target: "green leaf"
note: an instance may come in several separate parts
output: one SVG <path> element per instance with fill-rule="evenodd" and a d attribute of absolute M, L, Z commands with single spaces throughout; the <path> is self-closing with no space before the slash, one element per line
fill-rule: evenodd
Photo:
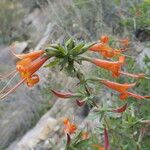
<path fill-rule="evenodd" d="M 60 59 L 56 58 L 58 59 L 56 59 L 48 64 L 44 66 L 45 68 L 49 67 L 53 67 L 57 64 L 59 63 Z"/>
<path fill-rule="evenodd" d="M 73 39 L 71 37 L 70 39 L 66 41 L 65 46 L 68 50 L 69 51 L 75 47 L 75 43 Z"/>
<path fill-rule="evenodd" d="M 148 57 L 145 53 L 144 62 L 146 64 L 148 64 L 150 61 L 150 57 Z"/>
<path fill-rule="evenodd" d="M 64 57 L 63 59 L 59 64 L 61 68 L 60 70 L 61 70 L 65 67 L 68 62 L 68 57 Z"/>
<path fill-rule="evenodd" d="M 59 44 L 58 45 L 58 49 L 63 55 L 64 57 L 67 53 L 67 52 L 64 47 Z"/>
<path fill-rule="evenodd" d="M 84 46 L 84 43 L 80 43 L 74 47 L 70 52 L 70 54 L 74 56 L 75 55 L 79 53 Z"/>
<path fill-rule="evenodd" d="M 63 58 L 64 56 L 64 54 L 60 53 L 60 51 L 51 47 L 48 47 L 48 49 L 47 47 L 45 51 L 47 55 L 52 56 L 56 56 L 58 58 Z"/>
<path fill-rule="evenodd" d="M 51 47 L 58 50 L 59 46 L 58 44 L 52 44 L 48 47 Z"/>
<path fill-rule="evenodd" d="M 78 142 L 75 146 L 77 148 L 81 148 L 85 146 L 87 147 L 89 142 L 88 138 L 87 140 L 83 140 Z"/>
<path fill-rule="evenodd" d="M 66 51 L 64 47 L 59 44 L 52 44 L 52 46 L 51 44 L 49 48 L 54 49 L 52 50 L 56 50 L 56 51 L 61 53 L 61 55 L 65 56 L 66 55 Z"/>
<path fill-rule="evenodd" d="M 95 44 L 95 42 L 93 43 L 87 44 L 79 51 L 77 55 L 85 53 L 91 46 Z"/>
<path fill-rule="evenodd" d="M 51 47 L 47 47 L 45 50 L 46 54 L 52 56 L 59 56 L 60 54 L 58 50 Z"/>
<path fill-rule="evenodd" d="M 95 44 L 95 42 L 93 43 L 87 44 L 85 45 L 81 48 L 73 52 L 72 55 L 75 56 L 85 53 L 91 46 Z"/>
<path fill-rule="evenodd" d="M 69 76 L 74 77 L 76 76 L 76 72 L 74 68 L 74 63 L 73 62 L 69 62 L 67 67 L 65 68 Z"/>
<path fill-rule="evenodd" d="M 57 50 L 51 47 L 46 47 L 45 51 L 48 55 L 49 54 L 52 52 L 57 52 Z"/>
<path fill-rule="evenodd" d="M 72 138 L 72 143 L 75 144 L 80 140 L 82 135 L 82 131 L 80 131 L 76 136 L 73 140 Z"/>

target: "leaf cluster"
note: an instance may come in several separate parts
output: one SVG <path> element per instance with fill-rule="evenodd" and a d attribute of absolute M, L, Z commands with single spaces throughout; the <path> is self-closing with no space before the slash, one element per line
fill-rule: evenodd
<path fill-rule="evenodd" d="M 72 77 L 76 75 L 76 70 L 74 66 L 74 64 L 75 62 L 79 64 L 81 64 L 81 61 L 79 56 L 87 51 L 94 43 L 85 44 L 82 42 L 78 43 L 74 40 L 71 38 L 65 42 L 64 46 L 60 44 L 53 44 L 46 48 L 45 50 L 47 55 L 55 57 L 53 61 L 52 61 L 44 67 L 53 67 L 58 64 L 60 66 L 60 70 L 61 70 L 65 69 L 68 73 Z"/>

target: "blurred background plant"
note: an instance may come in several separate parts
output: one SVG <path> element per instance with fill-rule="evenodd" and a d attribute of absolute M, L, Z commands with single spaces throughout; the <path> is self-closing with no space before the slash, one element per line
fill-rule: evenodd
<path fill-rule="evenodd" d="M 8 1 L 4 0 L 3 0 L 1 1 L 0 2 L 0 23 L 1 21 L 0 26 L 0 42 L 1 44 L 6 43 L 11 44 L 9 43 L 13 41 L 11 40 L 17 40 L 15 39 L 20 38 L 20 34 L 17 31 L 17 26 L 19 23 L 19 22 L 23 16 L 24 12 L 22 10 L 22 6 L 19 2 L 15 1 L 7 0 Z"/>
<path fill-rule="evenodd" d="M 150 2 L 149 0 L 146 0 L 142 1 L 130 1 L 130 3 L 129 7 L 125 10 L 123 10 L 124 19 L 122 19 L 120 23 L 124 28 L 124 26 L 127 27 L 128 30 L 133 31 L 142 28 L 140 29 L 145 28 L 150 26 L 150 15 L 149 17 L 150 9 L 149 11 Z"/>

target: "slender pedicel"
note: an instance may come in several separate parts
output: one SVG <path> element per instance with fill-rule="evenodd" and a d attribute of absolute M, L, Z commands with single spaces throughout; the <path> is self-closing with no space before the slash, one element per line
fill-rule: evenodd
<path fill-rule="evenodd" d="M 27 79 L 25 78 L 23 79 L 12 88 L 10 90 L 0 97 L 0 101 L 1 100 L 3 99 L 14 91 Z"/>
<path fill-rule="evenodd" d="M 14 70 L 12 71 L 11 72 L 6 74 L 0 75 L 0 79 L 4 79 L 8 78 L 12 75 L 18 71 Z"/>
<path fill-rule="evenodd" d="M 7 83 L 0 91 L 0 94 L 5 90 L 10 83 L 15 77 L 18 73 L 17 71 Z"/>

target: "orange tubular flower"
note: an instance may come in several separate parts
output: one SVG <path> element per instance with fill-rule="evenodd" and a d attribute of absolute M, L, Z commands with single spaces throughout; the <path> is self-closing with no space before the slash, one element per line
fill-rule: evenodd
<path fill-rule="evenodd" d="M 68 118 L 65 118 L 63 121 L 64 125 L 66 125 L 70 122 Z"/>
<path fill-rule="evenodd" d="M 27 85 L 31 87 L 32 86 L 37 83 L 38 83 L 39 79 L 38 75 L 34 74 L 49 58 L 48 56 L 42 56 L 38 58 L 33 61 L 32 62 L 30 58 L 26 58 L 18 62 L 17 63 L 16 68 L 19 72 L 22 79 L 26 79 L 25 82 L 26 84 L 27 82 Z"/>
<path fill-rule="evenodd" d="M 10 51 L 14 54 L 13 55 L 20 59 L 31 58 L 29 59 L 34 60 L 41 56 L 43 54 L 44 54 L 45 51 L 44 50 L 40 50 L 38 51 L 32 52 L 25 54 L 16 54 L 12 51 Z"/>
<path fill-rule="evenodd" d="M 63 121 L 63 122 L 65 126 L 65 130 L 64 128 L 65 133 L 70 135 L 71 134 L 75 133 L 75 132 L 77 128 L 77 126 L 75 124 L 71 123 L 69 119 L 67 118 L 66 117 Z"/>
<path fill-rule="evenodd" d="M 119 50 L 116 50 L 115 48 L 115 50 L 108 45 L 104 43 L 98 43 L 96 44 L 92 46 L 91 46 L 89 50 L 96 52 L 98 52 L 103 56 L 107 58 L 111 58 L 115 56 L 117 56 L 123 51 Z"/>
<path fill-rule="evenodd" d="M 134 87 L 136 84 L 136 83 L 129 84 L 127 83 L 122 84 L 114 82 L 107 80 L 101 79 L 100 82 L 104 84 L 106 86 L 120 93 L 119 98 L 122 100 L 124 100 L 129 97 L 133 97 L 137 99 L 146 99 L 147 97 L 146 96 L 142 96 L 134 93 L 132 93 L 128 91 L 126 91 L 130 88 Z"/>
<path fill-rule="evenodd" d="M 120 96 L 119 96 L 121 100 L 124 100 L 129 97 L 133 97 L 140 100 L 141 99 L 145 99 L 147 97 L 133 93 L 129 92 L 124 92 L 126 93 L 121 93 Z"/>
<path fill-rule="evenodd" d="M 128 46 L 129 44 L 129 40 L 127 39 L 123 39 L 119 41 L 123 46 Z"/>
<path fill-rule="evenodd" d="M 125 93 L 128 89 L 133 87 L 137 84 L 135 83 L 130 84 L 126 83 L 122 84 L 114 82 L 108 80 L 104 80 L 104 79 L 100 81 L 102 83 L 106 86 L 112 89 L 121 93 Z"/>
<path fill-rule="evenodd" d="M 104 69 L 108 70 L 112 72 L 113 77 L 119 77 L 120 73 L 121 67 L 124 63 L 125 61 L 125 57 L 124 56 L 120 56 L 119 59 L 119 61 L 113 62 L 108 61 L 99 59 L 92 59 L 91 62 L 96 65 Z"/>
<path fill-rule="evenodd" d="M 92 144 L 92 147 L 97 148 L 97 150 L 105 150 L 104 147 L 100 146 L 102 145 L 96 144 Z"/>
<path fill-rule="evenodd" d="M 144 78 L 145 76 L 146 75 L 142 73 L 138 74 L 133 74 L 126 72 L 120 71 L 121 74 L 124 75 L 138 79 L 140 78 Z"/>
<path fill-rule="evenodd" d="M 93 44 L 95 45 L 91 46 L 89 50 L 92 51 L 96 52 L 105 51 L 113 51 L 113 48 L 112 48 L 106 44 L 102 43 L 96 43 L 98 44 Z"/>
<path fill-rule="evenodd" d="M 85 140 L 89 138 L 89 133 L 84 131 L 82 133 L 82 139 Z"/>
<path fill-rule="evenodd" d="M 116 49 L 112 51 L 102 51 L 98 52 L 104 57 L 107 58 L 111 58 L 115 56 L 117 56 L 121 54 L 121 50 L 118 50 Z"/>
<path fill-rule="evenodd" d="M 18 61 L 16 65 L 16 69 L 19 73 L 22 79 L 20 82 L 7 92 L 3 94 L 0 98 L 1 99 L 5 98 L 8 94 L 12 93 L 17 87 L 23 83 L 23 82 L 27 84 L 27 86 L 31 87 L 37 83 L 39 82 L 39 76 L 37 74 L 33 74 L 50 58 L 47 56 L 42 56 L 44 52 L 45 51 L 41 50 L 40 51 L 28 53 L 29 54 L 13 54 L 15 55 L 19 58 L 23 60 Z"/>
<path fill-rule="evenodd" d="M 109 41 L 109 37 L 107 36 L 101 36 L 100 41 L 103 43 L 108 43 Z"/>

